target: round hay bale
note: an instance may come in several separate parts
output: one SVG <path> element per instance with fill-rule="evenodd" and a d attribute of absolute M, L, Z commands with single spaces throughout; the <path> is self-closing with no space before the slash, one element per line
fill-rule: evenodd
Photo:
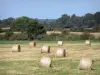
<path fill-rule="evenodd" d="M 86 56 L 83 56 L 81 60 L 80 59 L 79 70 L 92 70 L 92 59 Z"/>
<path fill-rule="evenodd" d="M 19 45 L 13 45 L 12 47 L 12 51 L 17 52 L 21 52 L 21 46 Z"/>
<path fill-rule="evenodd" d="M 63 41 L 58 41 L 58 46 L 62 46 L 63 45 Z"/>
<path fill-rule="evenodd" d="M 51 63 L 52 61 L 50 57 L 42 57 L 40 61 L 40 65 L 47 68 L 50 67 L 51 67 Z"/>
<path fill-rule="evenodd" d="M 56 52 L 56 56 L 59 57 L 65 57 L 66 55 L 66 50 L 64 49 L 59 48 Z"/>
<path fill-rule="evenodd" d="M 86 40 L 85 43 L 86 45 L 91 46 L 91 41 L 90 40 Z"/>
<path fill-rule="evenodd" d="M 36 42 L 35 41 L 31 41 L 30 43 L 29 41 L 29 46 L 32 47 L 36 47 Z"/>
<path fill-rule="evenodd" d="M 50 46 L 42 46 L 41 51 L 41 53 L 50 53 Z"/>

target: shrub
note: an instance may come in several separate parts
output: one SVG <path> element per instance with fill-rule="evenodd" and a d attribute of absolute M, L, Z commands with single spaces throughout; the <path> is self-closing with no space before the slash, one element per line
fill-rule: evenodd
<path fill-rule="evenodd" d="M 0 33 L 4 32 L 3 31 L 0 27 Z"/>
<path fill-rule="evenodd" d="M 62 30 L 62 34 L 63 34 L 66 35 L 64 34 L 68 35 L 69 34 L 69 30 Z"/>
<path fill-rule="evenodd" d="M 0 34 L 0 40 L 4 40 L 4 38 L 5 36 Z"/>
<path fill-rule="evenodd" d="M 66 36 L 66 40 L 80 40 L 80 38 L 81 40 L 80 35 L 72 34 L 68 34 L 70 35 Z"/>
<path fill-rule="evenodd" d="M 63 34 L 52 34 L 50 35 L 44 35 L 42 39 L 40 40 L 44 40 L 47 41 L 45 40 L 51 41 L 55 41 L 62 40 L 66 40 L 66 36 Z"/>
<path fill-rule="evenodd" d="M 20 33 L 18 34 L 14 34 L 8 39 L 11 40 L 28 40 L 28 37 L 26 33 Z"/>
<path fill-rule="evenodd" d="M 91 39 L 95 39 L 95 37 L 91 34 L 89 32 L 85 32 L 81 35 L 81 39 L 84 40 Z"/>
<path fill-rule="evenodd" d="M 9 39 L 13 34 L 13 32 L 12 31 L 8 31 L 6 32 L 5 33 L 4 38 L 5 40 L 9 40 Z"/>

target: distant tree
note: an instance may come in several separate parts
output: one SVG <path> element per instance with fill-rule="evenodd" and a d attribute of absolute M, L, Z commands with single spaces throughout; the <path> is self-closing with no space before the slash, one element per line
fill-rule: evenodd
<path fill-rule="evenodd" d="M 70 20 L 70 16 L 66 15 L 68 14 L 63 14 L 61 17 L 56 20 L 56 24 L 60 27 L 62 27 L 62 28 L 66 26 L 71 22 L 69 22 Z"/>
<path fill-rule="evenodd" d="M 100 24 L 100 12 L 96 12 L 94 15 L 95 20 L 97 24 Z"/>
<path fill-rule="evenodd" d="M 6 40 L 10 40 L 9 39 L 13 34 L 14 33 L 10 30 L 6 32 L 5 33 L 4 39 L 5 38 Z"/>
<path fill-rule="evenodd" d="M 94 19 L 94 15 L 90 13 L 89 13 L 85 14 L 85 16 L 83 18 L 83 25 L 88 27 L 92 27 L 97 24 L 94 23 L 96 23 Z"/>
<path fill-rule="evenodd" d="M 2 21 L 2 25 L 10 25 L 14 20 L 14 18 L 10 17 L 6 19 L 3 19 Z"/>
<path fill-rule="evenodd" d="M 73 27 L 79 27 L 79 29 L 82 25 L 82 22 L 83 18 L 75 15 L 74 13 L 71 17 L 71 22 Z"/>
<path fill-rule="evenodd" d="M 16 31 L 26 31 L 30 20 L 30 18 L 25 16 L 21 16 L 23 17 L 16 18 L 12 23 L 10 27 L 11 27 L 11 30 Z"/>
<path fill-rule="evenodd" d="M 33 40 L 37 38 L 37 36 L 41 35 L 45 33 L 45 30 L 43 26 L 39 24 L 36 20 L 32 20 L 31 22 L 30 20 L 27 31 L 29 40 Z"/>
<path fill-rule="evenodd" d="M 96 12 L 94 15 L 95 21 L 96 21 L 96 25 L 94 29 L 95 31 L 99 31 L 100 33 L 100 12 Z"/>
<path fill-rule="evenodd" d="M 0 33 L 4 32 L 3 31 L 0 27 Z"/>
<path fill-rule="evenodd" d="M 2 24 L 2 20 L 0 20 L 0 26 Z"/>

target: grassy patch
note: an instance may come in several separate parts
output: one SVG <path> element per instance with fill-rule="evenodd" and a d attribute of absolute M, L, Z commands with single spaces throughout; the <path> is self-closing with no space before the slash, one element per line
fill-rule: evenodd
<path fill-rule="evenodd" d="M 4 41 L 0 40 L 0 44 L 26 44 L 30 41 L 10 41 L 2 40 Z M 77 40 L 75 41 L 62 41 L 65 43 L 70 44 L 83 43 L 86 41 L 84 40 Z M 41 44 L 42 43 L 48 43 L 52 44 L 53 43 L 57 43 L 57 41 L 38 41 L 36 42 Z M 96 40 L 92 40 L 92 43 L 100 43 L 100 41 Z"/>
<path fill-rule="evenodd" d="M 100 67 L 99 62 L 100 64 L 100 61 L 96 61 L 93 66 L 95 70 L 90 71 L 86 71 L 82 70 L 81 71 L 77 69 L 77 68 L 79 61 L 65 60 L 53 60 L 52 65 L 52 67 L 50 68 L 46 68 L 40 67 L 38 63 L 40 62 L 36 61 L 0 61 L 0 75 L 99 75 Z"/>

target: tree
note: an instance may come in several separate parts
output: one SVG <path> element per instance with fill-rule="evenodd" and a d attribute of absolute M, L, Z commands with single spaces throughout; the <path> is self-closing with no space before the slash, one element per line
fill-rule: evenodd
<path fill-rule="evenodd" d="M 30 18 L 25 16 L 21 16 L 23 17 L 16 18 L 12 23 L 10 27 L 11 27 L 11 30 L 16 31 L 22 31 L 22 32 L 27 30 L 28 25 L 30 20 Z"/>
<path fill-rule="evenodd" d="M 0 27 L 0 33 L 4 32 L 3 31 Z"/>
<path fill-rule="evenodd" d="M 70 20 L 70 16 L 66 15 L 68 14 L 63 14 L 61 17 L 56 20 L 56 24 L 59 25 L 57 26 L 61 28 L 62 26 L 62 28 L 66 26 L 69 26 L 67 25 L 71 22 L 69 22 Z"/>
<path fill-rule="evenodd" d="M 2 25 L 10 25 L 14 20 L 14 18 L 10 17 L 6 19 L 3 19 L 2 21 Z"/>
<path fill-rule="evenodd" d="M 96 12 L 94 15 L 95 21 L 96 21 L 96 25 L 94 29 L 96 31 L 100 31 L 100 12 Z"/>
<path fill-rule="evenodd" d="M 27 31 L 28 36 L 29 40 L 33 40 L 37 38 L 37 36 L 41 35 L 45 33 L 45 30 L 43 26 L 39 24 L 36 20 L 31 20 L 29 23 Z"/>
<path fill-rule="evenodd" d="M 0 20 L 0 26 L 2 24 L 2 20 Z"/>
<path fill-rule="evenodd" d="M 94 15 L 95 20 L 98 26 L 99 23 L 100 25 L 100 12 L 96 12 Z"/>
<path fill-rule="evenodd" d="M 83 25 L 89 27 L 93 27 L 95 24 L 94 15 L 90 13 L 89 13 L 85 14 L 85 16 L 83 18 Z"/>
<path fill-rule="evenodd" d="M 4 38 L 7 40 L 9 40 L 9 39 L 13 34 L 14 33 L 10 30 L 8 30 L 5 34 Z"/>
<path fill-rule="evenodd" d="M 70 19 L 73 27 L 76 28 L 74 27 L 80 28 L 82 25 L 82 20 L 83 18 L 75 15 L 74 13 L 71 17 L 71 19 Z"/>

